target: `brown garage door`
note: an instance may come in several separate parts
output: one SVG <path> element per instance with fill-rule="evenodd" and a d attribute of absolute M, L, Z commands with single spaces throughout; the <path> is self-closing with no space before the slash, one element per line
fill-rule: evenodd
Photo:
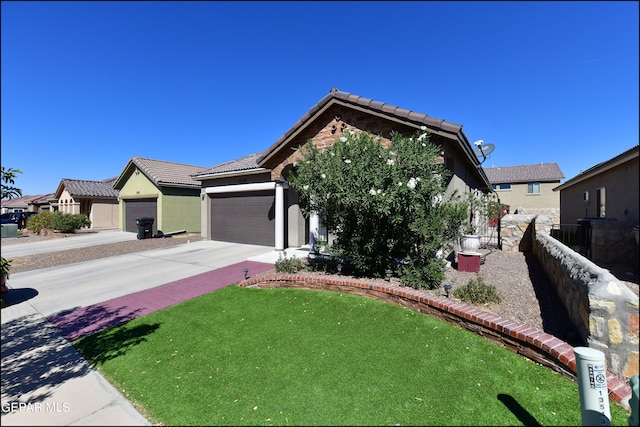
<path fill-rule="evenodd" d="M 226 194 L 213 194 L 212 199 L 212 215 L 211 219 L 212 229 L 212 239 L 217 240 L 271 246 L 275 245 L 275 218 L 274 213 L 275 197 L 273 191 L 257 191 L 253 192 Z"/>
<path fill-rule="evenodd" d="M 136 220 L 136 218 L 145 217 L 150 217 L 154 218 L 153 229 L 153 234 L 156 234 L 157 226 L 157 199 L 153 198 L 154 199 L 139 199 L 125 200 L 125 231 L 134 232 L 138 231 Z"/>

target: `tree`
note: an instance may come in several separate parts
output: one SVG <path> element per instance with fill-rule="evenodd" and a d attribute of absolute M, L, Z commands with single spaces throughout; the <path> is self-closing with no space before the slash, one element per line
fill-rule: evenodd
<path fill-rule="evenodd" d="M 357 274 L 370 277 L 383 277 L 388 268 L 399 274 L 403 283 L 415 287 L 437 288 L 444 276 L 445 261 L 440 255 L 444 245 L 456 238 L 466 211 L 457 193 L 446 194 L 446 184 L 449 172 L 438 159 L 440 149 L 429 141 L 429 134 L 424 129 L 412 138 L 393 132 L 387 147 L 381 139 L 369 133 L 348 130 L 329 147 L 321 151 L 311 142 L 299 148 L 302 159 L 297 161 L 293 173 L 287 178 L 290 184 L 300 195 L 302 213 L 307 217 L 312 213 L 317 213 L 335 239 L 330 249 L 332 253 L 346 260 L 354 269 Z"/>
<path fill-rule="evenodd" d="M 22 195 L 21 189 L 14 187 L 16 175 L 23 172 L 19 170 L 11 168 L 7 169 L 3 166 L 1 166 L 1 200 L 16 198 L 14 197 L 21 197 Z"/>
<path fill-rule="evenodd" d="M 10 199 L 16 197 L 20 197 L 22 193 L 21 189 L 14 187 L 16 175 L 23 172 L 19 171 L 21 170 L 10 168 L 6 170 L 4 166 L 0 166 L 1 174 L 0 178 L 1 190 L 1 200 Z M 0 263 L 1 273 L 3 277 L 9 276 L 11 260 L 1 257 Z M 2 285 L 4 288 L 4 278 Z"/>

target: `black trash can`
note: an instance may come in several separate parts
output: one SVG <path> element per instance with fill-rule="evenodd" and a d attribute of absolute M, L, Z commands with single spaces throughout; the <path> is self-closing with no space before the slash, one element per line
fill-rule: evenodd
<path fill-rule="evenodd" d="M 152 233 L 154 218 L 152 217 L 139 217 L 141 218 L 136 218 L 136 222 L 138 230 L 137 239 L 146 239 L 152 237 Z"/>

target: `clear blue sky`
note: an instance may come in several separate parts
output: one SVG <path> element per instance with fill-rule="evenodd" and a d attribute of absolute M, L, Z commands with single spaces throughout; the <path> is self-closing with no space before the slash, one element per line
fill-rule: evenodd
<path fill-rule="evenodd" d="M 62 178 L 101 180 L 119 175 L 131 157 L 136 156 L 208 167 L 267 149 L 334 86 L 341 90 L 463 125 L 470 142 L 480 139 L 497 147 L 484 166 L 508 166 L 557 161 L 567 179 L 638 144 L 639 90 L 639 2 L 628 2 L 95 2 L 1 2 L 1 129 L 2 165 L 23 170 L 16 183 L 26 195 L 55 192 Z"/>

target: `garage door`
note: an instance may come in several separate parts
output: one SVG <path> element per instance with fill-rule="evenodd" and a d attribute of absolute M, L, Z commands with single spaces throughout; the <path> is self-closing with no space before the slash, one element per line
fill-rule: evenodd
<path fill-rule="evenodd" d="M 213 194 L 212 199 L 212 215 L 211 219 L 212 229 L 212 240 L 228 241 L 232 242 L 274 246 L 275 242 L 275 197 L 273 191 L 257 191 L 253 192 L 228 194 Z"/>
<path fill-rule="evenodd" d="M 153 229 L 153 234 L 156 234 L 157 226 L 157 199 L 154 198 L 150 199 L 139 199 L 125 200 L 125 231 L 134 232 L 138 231 L 136 222 L 136 218 L 143 217 L 150 217 L 154 218 Z"/>

